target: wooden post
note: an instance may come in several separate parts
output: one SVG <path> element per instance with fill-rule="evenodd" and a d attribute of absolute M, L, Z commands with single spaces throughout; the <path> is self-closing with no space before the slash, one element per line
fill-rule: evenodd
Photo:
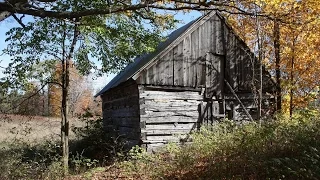
<path fill-rule="evenodd" d="M 239 98 L 230 85 L 225 78 L 224 81 L 232 93 L 240 104 L 243 109 L 245 112 L 247 116 L 250 120 L 251 121 L 253 121 L 253 118 L 252 117 L 247 110 Z"/>
<path fill-rule="evenodd" d="M 200 130 L 201 124 L 203 124 L 203 117 L 204 119 L 203 115 L 204 113 L 203 102 L 201 102 L 198 106 L 199 118 L 198 119 L 197 126 L 197 130 Z"/>

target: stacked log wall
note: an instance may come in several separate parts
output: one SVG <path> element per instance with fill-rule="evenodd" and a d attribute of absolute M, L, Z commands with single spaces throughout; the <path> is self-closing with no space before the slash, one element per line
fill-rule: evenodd
<path fill-rule="evenodd" d="M 170 142 L 187 142 L 190 138 L 190 133 L 200 127 L 199 110 L 199 106 L 204 98 L 200 91 L 172 91 L 164 89 L 149 89 L 143 86 L 139 86 L 140 105 L 141 117 L 140 115 L 141 125 L 141 132 L 142 142 L 148 151 L 152 151 Z"/>
<path fill-rule="evenodd" d="M 139 96 L 138 87 L 134 80 L 130 79 L 116 87 L 111 89 L 102 95 L 103 109 L 103 121 L 104 127 L 107 132 L 111 132 L 113 137 L 119 137 L 123 138 L 126 142 L 126 146 L 129 148 L 135 145 L 140 145 L 140 119 Z"/>

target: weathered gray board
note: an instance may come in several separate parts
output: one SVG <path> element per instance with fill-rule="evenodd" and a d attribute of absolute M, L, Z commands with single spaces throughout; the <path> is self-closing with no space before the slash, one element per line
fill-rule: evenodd
<path fill-rule="evenodd" d="M 228 91 L 223 82 L 223 76 L 229 83 L 236 92 L 251 92 L 253 69 L 258 69 L 258 64 L 256 59 L 253 54 L 243 41 L 238 36 L 234 34 L 231 28 L 225 23 L 223 18 L 218 15 L 212 15 L 199 22 L 198 26 L 193 27 L 174 42 L 172 48 L 162 54 L 139 73 L 135 75 L 137 84 L 161 86 L 195 87 L 193 88 L 205 87 L 207 95 L 210 98 L 217 95 L 221 95 L 221 91 L 223 88 Z M 264 79 L 265 87 L 270 87 L 272 84 L 265 70 Z M 256 73 L 256 82 L 258 79 L 258 74 Z"/>
<path fill-rule="evenodd" d="M 200 92 L 188 91 L 176 91 L 154 90 L 139 86 L 140 92 L 139 96 L 140 98 L 140 106 L 141 112 L 140 120 L 143 125 L 141 128 L 142 140 L 146 147 L 148 151 L 150 151 L 159 146 L 165 144 L 169 142 L 174 142 L 187 141 L 188 134 L 195 130 L 199 127 L 198 121 L 199 113 L 198 109 L 199 105 L 203 99 L 203 97 Z"/>

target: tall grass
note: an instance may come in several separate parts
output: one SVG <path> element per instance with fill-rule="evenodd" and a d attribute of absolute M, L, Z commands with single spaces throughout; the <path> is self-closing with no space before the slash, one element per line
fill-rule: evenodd
<path fill-rule="evenodd" d="M 121 161 L 110 166 L 96 175 L 106 179 L 122 178 L 127 179 L 320 179 L 320 119 L 317 111 L 304 110 L 296 113 L 292 119 L 280 115 L 276 120 L 265 121 L 261 124 L 253 122 L 242 123 L 226 120 L 212 127 L 202 127 L 200 131 L 192 134 L 193 143 L 184 145 L 170 144 L 161 152 L 153 154 L 147 154 L 142 148 L 134 147 L 128 154 L 117 154 L 122 147 L 103 131 L 101 120 L 90 120 L 90 114 L 80 117 L 87 122 L 87 126 L 73 129 L 78 138 L 72 144 L 70 158 L 70 172 L 75 174 L 80 173 L 90 168 L 106 164 L 113 157 L 117 155 Z M 60 148 L 59 143 L 45 141 L 33 146 L 26 144 L 11 144 L 9 149 L 5 148 L 0 151 L 0 179 L 61 179 Z"/>
<path fill-rule="evenodd" d="M 201 131 L 192 135 L 193 143 L 185 146 L 169 145 L 164 152 L 154 155 L 148 155 L 144 153 L 138 155 L 134 153 L 132 160 L 121 164 L 127 169 L 129 176 L 138 177 L 144 177 L 144 179 L 320 179 L 320 119 L 315 111 L 301 111 L 291 119 L 284 117 L 280 117 L 275 121 L 267 121 L 260 124 L 252 122 L 240 125 L 234 121 L 226 120 L 215 127 L 203 127 Z"/>
<path fill-rule="evenodd" d="M 47 138 L 48 139 L 30 143 L 18 139 L 13 141 L 0 142 L 0 169 L 0 180 L 13 179 L 63 179 L 62 173 L 61 154 L 61 143 L 59 140 Z M 80 127 L 73 127 L 72 129 L 75 136 L 70 142 L 69 171 L 72 174 L 77 174 L 85 171 L 91 168 L 104 165 L 115 159 L 113 159 L 117 154 L 117 152 L 121 152 L 121 144 L 114 140 L 108 133 L 103 130 L 102 123 L 102 119 L 94 117 L 92 113 L 86 112 L 85 114 L 79 115 L 79 120 L 83 122 L 84 126 Z"/>

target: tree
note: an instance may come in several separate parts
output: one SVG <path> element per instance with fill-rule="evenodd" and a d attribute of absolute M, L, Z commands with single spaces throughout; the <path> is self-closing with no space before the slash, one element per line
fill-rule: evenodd
<path fill-rule="evenodd" d="M 305 107 L 312 98 L 314 98 L 313 93 L 319 83 L 317 76 L 319 75 L 320 62 L 318 57 L 319 51 L 315 48 L 319 46 L 319 39 L 314 37 L 319 36 L 319 30 L 320 24 L 318 11 L 320 10 L 320 4 L 314 0 L 305 1 L 287 0 L 282 1 L 264 0 L 254 1 L 240 1 L 236 4 L 250 11 L 259 10 L 258 14 L 268 14 L 268 16 L 259 16 L 260 26 L 260 37 L 255 36 L 257 32 L 257 27 L 254 21 L 254 16 L 245 16 L 242 14 L 230 14 L 229 19 L 233 26 L 244 40 L 250 45 L 253 50 L 256 50 L 255 42 L 262 38 L 261 47 L 265 53 L 264 62 L 274 76 L 277 84 L 277 97 L 278 101 L 277 106 L 280 110 L 283 105 L 283 111 L 288 112 L 291 117 L 294 108 Z M 286 97 L 283 100 L 281 105 L 281 97 Z M 262 34 L 266 37 L 261 37 Z"/>
<path fill-rule="evenodd" d="M 70 69 L 71 61 L 74 60 L 76 66 L 82 74 L 87 74 L 93 69 L 100 73 L 120 70 L 137 55 L 153 50 L 161 38 L 161 32 L 172 28 L 175 22 L 172 16 L 165 14 L 153 14 L 144 10 L 135 14 L 127 13 L 121 13 L 110 16 L 102 15 L 78 18 L 66 19 L 39 18 L 35 17 L 34 21 L 24 24 L 23 27 L 12 28 L 7 34 L 8 47 L 3 52 L 14 58 L 5 72 L 8 76 L 2 81 L 10 88 L 16 88 L 31 78 L 25 75 L 32 74 L 34 64 L 40 64 L 42 59 L 55 59 L 60 62 L 61 72 L 56 79 L 44 78 L 43 86 L 48 84 L 61 88 L 61 138 L 63 153 L 63 162 L 65 171 L 67 174 L 68 162 L 68 145 L 69 123 L 68 114 L 70 95 Z M 51 7 L 58 10 L 75 9 L 79 9 L 83 8 L 83 3 L 91 3 L 78 1 L 73 4 L 68 3 L 64 4 L 55 3 Z M 101 69 L 98 69 L 96 64 L 90 58 L 100 61 L 102 65 Z M 151 19 L 144 19 L 144 14 Z M 144 25 L 148 23 L 148 28 Z"/>
<path fill-rule="evenodd" d="M 93 96 L 92 93 L 91 83 L 88 81 L 88 77 L 81 75 L 78 71 L 73 63 L 71 63 L 70 68 L 70 76 L 69 99 L 69 109 L 67 114 L 73 117 L 77 114 L 79 114 L 85 109 L 86 109 Z M 57 84 L 53 84 L 51 83 L 48 88 L 49 100 L 49 108 L 51 116 L 61 116 L 61 109 L 62 95 L 61 86 Z M 62 66 L 57 62 L 54 69 L 55 69 L 51 79 L 56 82 L 61 84 Z"/>

